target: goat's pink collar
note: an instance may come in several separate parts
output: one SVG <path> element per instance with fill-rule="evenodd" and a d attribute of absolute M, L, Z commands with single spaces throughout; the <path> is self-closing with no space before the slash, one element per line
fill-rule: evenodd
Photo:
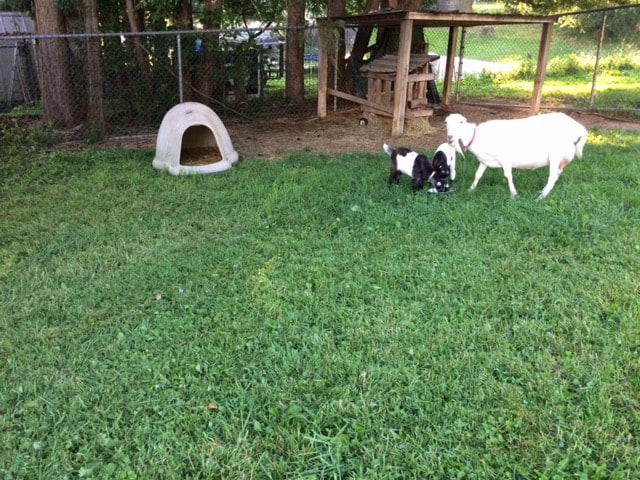
<path fill-rule="evenodd" d="M 466 152 L 468 151 L 471 145 L 475 139 L 477 128 L 478 127 L 474 127 L 474 129 L 472 137 L 468 144 L 465 146 L 463 146 L 463 151 Z"/>

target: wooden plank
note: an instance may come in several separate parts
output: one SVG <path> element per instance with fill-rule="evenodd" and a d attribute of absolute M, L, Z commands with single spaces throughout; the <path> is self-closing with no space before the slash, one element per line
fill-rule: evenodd
<path fill-rule="evenodd" d="M 328 76 L 328 54 L 327 49 L 323 47 L 323 42 L 322 40 L 318 42 L 318 100 L 317 113 L 319 118 L 325 118 L 327 114 L 327 98 Z M 322 33 L 324 29 L 320 27 L 320 33 Z"/>
<path fill-rule="evenodd" d="M 447 50 L 447 56 L 444 79 L 442 105 L 447 106 L 450 104 L 451 90 L 453 79 L 453 75 L 455 64 L 455 56 L 457 45 L 458 27 L 452 25 L 449 29 L 448 45 Z"/>
<path fill-rule="evenodd" d="M 414 81 L 416 82 L 421 81 L 436 80 L 435 74 L 431 73 L 420 73 L 418 74 L 409 74 L 407 77 L 408 81 Z M 377 79 L 395 82 L 397 78 L 395 74 L 386 74 L 368 73 L 363 76 L 370 79 Z"/>
<path fill-rule="evenodd" d="M 540 107 L 542 95 L 542 91 L 546 70 L 546 66 L 548 61 L 552 34 L 553 24 L 547 23 L 543 24 L 537 64 L 530 107 L 530 114 L 533 115 L 538 113 Z"/>
<path fill-rule="evenodd" d="M 393 102 L 393 81 L 385 80 L 387 81 L 383 81 L 383 99 L 386 105 L 390 106 Z"/>
<path fill-rule="evenodd" d="M 368 108 L 377 110 L 381 112 L 384 112 L 390 116 L 393 114 L 393 108 L 391 105 L 387 106 L 380 103 L 373 102 L 347 93 L 332 89 L 328 89 L 327 93 L 333 96 L 354 102 Z M 427 99 L 417 99 L 412 101 L 413 105 L 410 108 L 416 108 L 422 106 L 426 106 L 430 105 Z M 415 110 L 412 112 L 406 111 L 405 116 L 407 118 L 411 118 L 416 116 L 415 112 L 419 112 L 422 110 Z M 421 113 L 417 116 L 424 116 L 427 114 Z M 425 109 L 426 110 L 430 110 L 433 114 L 433 108 Z"/>
<path fill-rule="evenodd" d="M 410 119 L 419 118 L 427 116 L 431 116 L 434 114 L 434 110 L 431 108 L 422 108 L 420 109 L 412 110 L 408 110 L 406 113 L 405 117 L 406 119 Z"/>
<path fill-rule="evenodd" d="M 418 82 L 425 82 L 429 80 L 435 80 L 435 74 L 431 73 L 421 73 L 419 74 L 412 74 L 408 75 L 408 79 L 409 81 Z"/>
<path fill-rule="evenodd" d="M 415 98 L 421 99 L 425 99 L 426 97 L 426 92 L 427 82 L 425 81 L 418 81 L 416 87 L 417 92 L 416 93 Z"/>
<path fill-rule="evenodd" d="M 363 76 L 370 79 L 373 78 L 389 81 L 395 81 L 396 77 L 395 73 L 392 74 L 388 73 L 376 73 L 370 72 L 363 75 Z"/>
<path fill-rule="evenodd" d="M 392 116 L 392 112 L 381 109 L 379 106 L 371 105 L 363 105 L 362 110 L 365 112 L 373 113 L 377 115 L 380 115 L 391 118 Z"/>
<path fill-rule="evenodd" d="M 390 116 L 393 111 L 392 107 L 386 107 L 378 103 L 372 102 L 368 100 L 347 93 L 332 89 L 327 89 L 327 93 L 336 97 L 345 99 L 361 105 L 379 109 L 381 111 L 386 111 Z"/>
<path fill-rule="evenodd" d="M 428 23 L 432 22 L 453 24 L 457 23 L 461 26 L 465 26 L 491 24 L 517 24 L 556 23 L 558 16 L 554 15 L 545 17 L 536 15 L 487 14 L 451 12 L 437 12 L 431 13 L 412 11 L 406 11 L 406 18 L 413 19 L 415 24 L 419 26 L 424 22 Z"/>
<path fill-rule="evenodd" d="M 407 83 L 407 101 L 409 101 L 413 99 L 414 97 L 414 92 L 415 82 L 413 82 L 409 80 Z"/>
<path fill-rule="evenodd" d="M 398 55 L 394 54 L 388 54 L 373 61 L 361 67 L 360 70 L 365 75 L 370 72 L 379 73 L 395 73 L 398 61 Z M 430 62 L 438 59 L 440 55 L 420 54 L 411 54 L 409 61 L 409 71 L 411 72 L 425 66 Z"/>
<path fill-rule="evenodd" d="M 374 78 L 369 79 L 369 88 L 367 96 L 369 100 L 376 103 L 380 101 L 381 85 L 381 80 Z"/>
<path fill-rule="evenodd" d="M 429 99 L 422 97 L 424 98 L 417 98 L 412 100 L 408 102 L 408 105 L 410 109 L 414 109 L 418 108 L 422 106 L 429 106 L 433 105 L 427 100 Z"/>
<path fill-rule="evenodd" d="M 415 110 L 411 111 L 407 111 L 405 118 L 408 119 L 422 118 L 428 116 L 433 116 L 434 112 L 433 108 L 426 108 L 424 109 Z M 363 105 L 362 110 L 368 112 L 387 117 L 392 117 L 392 113 L 390 111 L 384 110 L 376 106 L 367 105 Z"/>
<path fill-rule="evenodd" d="M 400 32 L 397 71 L 397 79 L 395 85 L 394 107 L 392 125 L 392 135 L 397 136 L 402 135 L 404 128 L 404 123 L 407 101 L 406 103 L 407 93 L 407 79 L 409 71 L 409 60 L 411 47 L 413 20 L 402 20 L 400 28 Z"/>
<path fill-rule="evenodd" d="M 373 26 L 397 26 L 404 20 L 412 20 L 416 26 L 429 27 L 471 26 L 492 25 L 523 24 L 533 24 L 554 23 L 559 19 L 558 15 L 547 16 L 523 15 L 486 14 L 443 12 L 424 12 L 392 10 L 394 11 L 380 12 L 351 16 L 332 17 L 331 20 L 344 22 L 344 27 Z"/>

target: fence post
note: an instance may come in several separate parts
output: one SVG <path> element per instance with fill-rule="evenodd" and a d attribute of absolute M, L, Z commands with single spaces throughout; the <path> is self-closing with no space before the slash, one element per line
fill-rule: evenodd
<path fill-rule="evenodd" d="M 445 106 L 449 106 L 451 98 L 452 85 L 454 68 L 458 35 L 458 26 L 450 26 L 449 31 L 447 53 L 443 88 L 442 103 Z"/>
<path fill-rule="evenodd" d="M 318 96 L 317 113 L 319 118 L 325 118 L 327 115 L 327 98 L 328 82 L 329 44 L 329 39 L 331 34 L 330 30 L 331 26 L 328 22 L 320 22 L 318 33 L 319 37 L 318 48 Z"/>
<path fill-rule="evenodd" d="M 463 68 L 463 62 L 465 46 L 466 27 L 462 27 L 461 32 L 461 36 L 459 54 L 458 70 L 458 74 L 456 80 L 455 102 L 458 102 L 460 98 L 460 87 L 462 78 Z"/>
<path fill-rule="evenodd" d="M 179 99 L 180 103 L 184 102 L 183 84 L 182 65 L 181 39 L 181 34 L 177 34 L 177 45 L 178 67 L 178 77 Z"/>
<path fill-rule="evenodd" d="M 607 11 L 603 11 L 603 16 L 599 39 L 599 42 L 597 48 L 591 91 L 589 105 L 589 110 L 592 110 L 594 106 L 595 96 L 595 91 L 597 80 L 599 73 L 599 66 L 602 47 L 604 39 L 607 17 Z"/>
<path fill-rule="evenodd" d="M 541 40 L 535 74 L 529 115 L 534 115 L 539 112 L 542 96 L 542 88 L 546 72 L 546 68 L 548 61 L 553 28 L 553 23 L 545 22 L 542 26 Z"/>
<path fill-rule="evenodd" d="M 339 58 L 340 45 L 338 41 L 336 43 L 334 54 L 333 82 L 333 89 L 338 91 L 338 76 L 339 62 Z M 335 95 L 333 98 L 333 112 L 337 111 L 337 98 Z"/>

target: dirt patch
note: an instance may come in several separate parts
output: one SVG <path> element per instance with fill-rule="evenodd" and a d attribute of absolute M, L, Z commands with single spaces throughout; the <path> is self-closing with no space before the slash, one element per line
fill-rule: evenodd
<path fill-rule="evenodd" d="M 350 153 L 380 153 L 384 142 L 397 146 L 406 146 L 420 150 L 433 150 L 446 139 L 444 119 L 450 111 L 438 109 L 433 116 L 407 121 L 404 134 L 398 138 L 391 135 L 391 118 L 379 116 L 368 116 L 365 122 L 360 120 L 365 117 L 358 107 L 337 112 L 329 112 L 327 118 L 321 120 L 312 115 L 269 119 L 260 122 L 244 123 L 232 121 L 225 124 L 235 148 L 241 158 L 259 158 L 271 161 L 281 159 L 292 152 L 311 152 L 331 154 Z M 458 104 L 454 110 L 464 115 L 471 121 L 478 123 L 492 119 L 525 117 L 528 109 L 515 106 L 485 106 Z M 589 112 L 569 112 L 571 116 L 590 129 L 640 131 L 640 122 L 627 121 Z M 155 148 L 155 135 L 111 138 L 104 142 L 104 147 Z"/>

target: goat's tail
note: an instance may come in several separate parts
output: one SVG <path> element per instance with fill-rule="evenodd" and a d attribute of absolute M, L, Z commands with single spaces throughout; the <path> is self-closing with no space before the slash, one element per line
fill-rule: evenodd
<path fill-rule="evenodd" d="M 393 154 L 393 150 L 392 147 L 391 147 L 385 143 L 384 145 L 383 143 L 383 148 L 387 155 L 391 156 Z"/>
<path fill-rule="evenodd" d="M 576 134 L 579 134 L 578 138 L 574 142 L 575 149 L 575 153 L 578 158 L 582 158 L 583 153 L 583 149 L 587 141 L 588 136 L 588 132 L 586 128 L 582 125 L 578 123 L 579 127 L 577 130 Z"/>
<path fill-rule="evenodd" d="M 583 149 L 586 143 L 587 139 L 587 134 L 586 132 L 574 142 L 576 155 L 578 158 L 582 158 L 583 153 Z"/>

